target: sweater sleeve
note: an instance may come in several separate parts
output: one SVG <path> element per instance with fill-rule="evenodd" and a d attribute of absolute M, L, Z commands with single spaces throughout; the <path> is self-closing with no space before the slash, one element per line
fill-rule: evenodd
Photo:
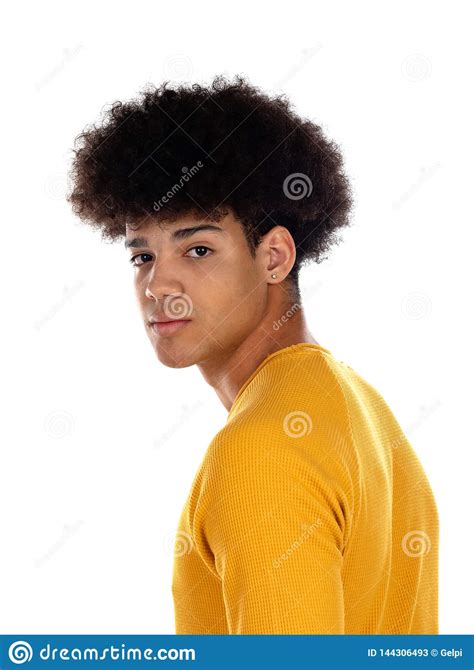
<path fill-rule="evenodd" d="M 342 459 L 336 459 L 324 445 L 325 437 L 312 435 L 295 439 L 271 425 L 240 427 L 238 431 L 223 430 L 211 444 L 203 486 L 196 511 L 195 530 L 202 555 L 209 568 L 220 581 L 229 634 L 344 634 L 344 604 L 341 572 L 345 538 L 349 530 L 352 508 L 349 476 Z"/>

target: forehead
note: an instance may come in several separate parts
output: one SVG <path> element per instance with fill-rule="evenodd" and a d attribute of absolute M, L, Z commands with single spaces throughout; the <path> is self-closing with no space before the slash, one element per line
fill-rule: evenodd
<path fill-rule="evenodd" d="M 200 215 L 192 212 L 178 216 L 175 220 L 159 219 L 152 215 L 145 216 L 144 218 L 125 223 L 126 233 L 128 237 L 140 231 L 146 230 L 147 232 L 151 232 L 155 230 L 159 232 L 170 233 L 176 228 L 182 225 L 195 225 L 204 221 L 205 215 Z"/>
<path fill-rule="evenodd" d="M 150 216 L 135 223 L 126 224 L 125 243 L 125 248 L 136 246 L 146 246 L 149 240 L 168 238 L 177 242 L 188 237 L 201 230 L 225 237 L 225 234 L 230 235 L 241 226 L 232 214 L 230 212 L 219 220 L 214 220 L 206 216 L 197 214 L 189 214 L 181 216 L 174 221 L 165 220 L 159 221 Z"/>

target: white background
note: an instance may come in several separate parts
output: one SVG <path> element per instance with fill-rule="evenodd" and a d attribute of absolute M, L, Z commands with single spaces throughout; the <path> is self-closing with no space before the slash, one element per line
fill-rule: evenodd
<path fill-rule="evenodd" d="M 472 596 L 472 454 L 473 450 L 472 335 L 472 194 L 472 33 L 467 3 L 399 2 L 238 2 L 83 2 L 18 3 L 10 7 L 2 41 L 4 77 L 2 152 L 2 377 L 0 611 L 0 633 L 175 633 L 171 581 L 175 527 L 196 470 L 211 438 L 225 423 L 227 412 L 195 367 L 175 371 L 159 364 L 146 335 L 133 294 L 133 273 L 122 244 L 108 245 L 74 216 L 64 198 L 73 140 L 85 125 L 98 120 L 103 105 L 135 96 L 145 84 L 168 80 L 208 83 L 215 74 L 242 74 L 269 93 L 287 93 L 299 113 L 316 121 L 341 147 L 356 195 L 353 223 L 326 262 L 305 268 L 301 278 L 303 301 L 313 337 L 371 382 L 387 400 L 420 458 L 436 496 L 440 517 L 440 633 L 469 633 Z"/>

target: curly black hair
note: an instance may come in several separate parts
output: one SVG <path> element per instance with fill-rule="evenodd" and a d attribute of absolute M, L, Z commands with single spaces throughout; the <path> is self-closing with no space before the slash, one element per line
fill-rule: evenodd
<path fill-rule="evenodd" d="M 240 75 L 230 81 L 218 74 L 208 88 L 199 84 L 170 86 L 168 80 L 159 87 L 147 85 L 136 99 L 126 102 L 116 101 L 106 110 L 100 123 L 89 126 L 75 138 L 71 173 L 72 189 L 67 196 L 75 214 L 83 221 L 102 231 L 103 240 L 114 241 L 125 236 L 127 225 L 132 227 L 151 216 L 155 221 L 174 221 L 186 212 L 217 221 L 231 209 L 242 225 L 252 257 L 262 236 L 276 225 L 285 225 L 294 239 L 297 255 L 288 279 L 299 296 L 298 275 L 302 264 L 308 261 L 320 262 L 331 245 L 339 242 L 335 231 L 350 223 L 349 216 L 353 203 L 352 190 L 343 169 L 343 162 L 339 146 L 326 138 L 318 125 L 297 115 L 284 94 L 271 98 Z"/>

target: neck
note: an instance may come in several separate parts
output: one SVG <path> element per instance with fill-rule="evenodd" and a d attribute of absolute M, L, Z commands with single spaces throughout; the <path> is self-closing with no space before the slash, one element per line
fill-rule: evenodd
<path fill-rule="evenodd" d="M 307 326 L 303 308 L 300 303 L 294 303 L 290 306 L 283 306 L 283 302 L 269 310 L 256 328 L 232 351 L 224 353 L 217 358 L 201 362 L 198 366 L 205 380 L 213 387 L 224 406 L 229 411 L 240 388 L 265 358 L 276 351 L 294 344 L 305 342 L 318 344 L 309 331 Z"/>

